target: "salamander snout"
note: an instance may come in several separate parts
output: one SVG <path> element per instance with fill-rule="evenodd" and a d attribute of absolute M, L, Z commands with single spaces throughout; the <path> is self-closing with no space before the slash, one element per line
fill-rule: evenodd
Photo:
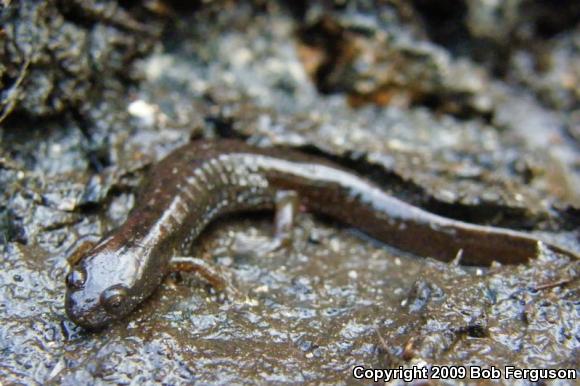
<path fill-rule="evenodd" d="M 128 314 L 135 305 L 135 300 L 130 296 L 129 279 L 115 271 L 116 266 L 110 262 L 119 263 L 121 257 L 109 251 L 94 251 L 72 267 L 66 278 L 67 291 L 65 301 L 66 312 L 72 321 L 85 328 L 96 329 L 104 326 L 115 320 L 119 319 Z"/>
<path fill-rule="evenodd" d="M 97 329 L 106 325 L 113 321 L 122 317 L 129 311 L 131 307 L 128 303 L 128 289 L 124 286 L 120 284 L 112 286 L 99 293 L 93 289 L 84 287 L 78 287 L 78 281 L 67 278 L 67 290 L 65 302 L 66 311 L 70 319 L 80 326 L 91 329 Z M 74 279 L 74 274 L 71 275 Z"/>

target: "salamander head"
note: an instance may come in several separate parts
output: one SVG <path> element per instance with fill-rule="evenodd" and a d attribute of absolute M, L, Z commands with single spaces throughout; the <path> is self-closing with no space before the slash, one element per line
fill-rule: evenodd
<path fill-rule="evenodd" d="M 144 298 L 144 293 L 137 288 L 135 277 L 137 272 L 136 262 L 140 260 L 131 252 L 125 251 L 121 253 L 103 248 L 95 248 L 86 255 L 79 263 L 72 267 L 66 278 L 67 292 L 65 302 L 66 311 L 70 319 L 80 326 L 91 329 L 97 329 L 105 326 L 111 322 L 122 318 L 131 312 Z"/>

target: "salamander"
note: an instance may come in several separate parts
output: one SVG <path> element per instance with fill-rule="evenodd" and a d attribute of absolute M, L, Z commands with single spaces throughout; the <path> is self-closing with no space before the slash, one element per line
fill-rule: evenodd
<path fill-rule="evenodd" d="M 135 205 L 124 224 L 103 238 L 72 267 L 66 279 L 67 290 L 65 304 L 67 314 L 76 324 L 89 328 L 99 328 L 126 316 L 158 287 L 175 262 L 173 258 L 187 255 L 193 243 L 207 225 L 217 217 L 235 212 L 277 209 L 277 231 L 287 240 L 294 206 L 290 205 L 296 197 L 307 210 L 328 216 L 358 229 L 380 241 L 416 255 L 451 261 L 461 254 L 461 264 L 487 266 L 496 261 L 505 264 L 524 263 L 538 254 L 539 240 L 522 232 L 494 227 L 472 224 L 440 216 L 411 205 L 388 194 L 371 181 L 325 159 L 286 149 L 254 147 L 238 140 L 205 140 L 192 142 L 172 152 L 152 168 L 139 193 Z M 545 243 L 546 248 L 578 259 L 576 254 L 555 245 Z M 188 262 L 180 257 L 176 265 L 183 268 Z"/>

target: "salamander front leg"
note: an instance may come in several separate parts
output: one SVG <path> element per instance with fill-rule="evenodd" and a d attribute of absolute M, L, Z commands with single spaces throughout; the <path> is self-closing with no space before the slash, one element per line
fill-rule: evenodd
<path fill-rule="evenodd" d="M 240 296 L 239 292 L 232 284 L 232 279 L 219 268 L 202 258 L 188 257 L 173 257 L 170 262 L 170 272 L 192 272 L 198 274 L 212 286 L 216 290 L 225 293 L 227 297 L 235 298 Z"/>
<path fill-rule="evenodd" d="M 65 253 L 65 257 L 69 264 L 72 266 L 79 262 L 84 255 L 86 255 L 89 250 L 99 243 L 101 237 L 97 235 L 90 234 L 88 235 L 84 235 L 80 237 L 69 247 Z"/>
<path fill-rule="evenodd" d="M 266 242 L 249 239 L 241 235 L 236 238 L 232 247 L 234 253 L 238 255 L 264 255 L 282 249 L 290 249 L 293 244 L 293 231 L 295 224 L 295 219 L 299 209 L 299 201 L 298 194 L 293 191 L 277 191 L 275 199 L 274 234 L 272 239 Z"/>

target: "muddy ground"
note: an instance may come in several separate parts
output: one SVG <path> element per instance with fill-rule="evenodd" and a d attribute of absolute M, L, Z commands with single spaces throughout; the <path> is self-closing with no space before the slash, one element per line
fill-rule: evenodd
<path fill-rule="evenodd" d="M 244 297 L 226 300 L 196 275 L 170 275 L 152 298 L 128 318 L 99 333 L 82 330 L 67 319 L 64 310 L 64 277 L 69 268 L 66 255 L 86 236 L 99 236 L 121 224 L 135 201 L 139 185 L 150 165 L 178 146 L 196 138 L 238 137 L 261 146 L 289 146 L 328 157 L 369 177 L 401 199 L 447 217 L 525 231 L 578 252 L 580 248 L 580 91 L 580 6 L 574 1 L 551 2 L 523 0 L 504 2 L 480 1 L 224 2 L 119 1 L 1 1 L 0 34 L 0 384 L 15 384 L 258 383 L 351 383 L 354 365 L 381 368 L 439 365 L 513 366 L 536 368 L 579 368 L 580 329 L 579 262 L 544 251 L 529 265 L 480 268 L 442 263 L 385 246 L 345 226 L 304 212 L 299 218 L 293 250 L 239 255 L 230 247 L 239 237 L 266 243 L 272 232 L 271 214 L 255 214 L 223 219 L 212 225 L 191 251 L 225 270 Z"/>

